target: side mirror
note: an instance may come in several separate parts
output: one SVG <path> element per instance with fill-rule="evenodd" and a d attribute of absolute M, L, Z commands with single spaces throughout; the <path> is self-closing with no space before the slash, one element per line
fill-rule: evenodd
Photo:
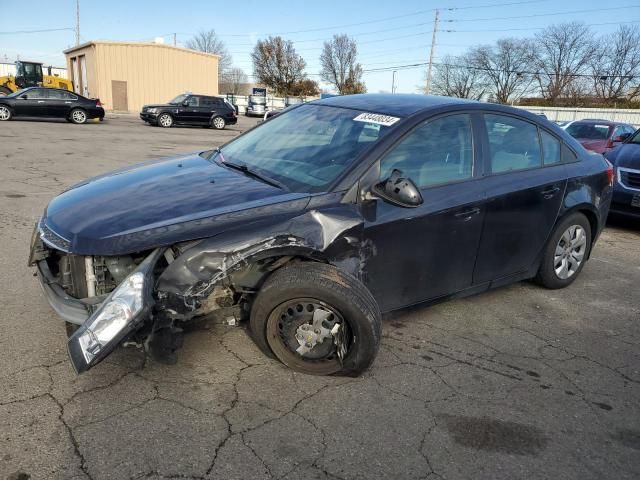
<path fill-rule="evenodd" d="M 402 207 L 411 208 L 417 207 L 423 203 L 423 199 L 419 189 L 416 185 L 410 178 L 402 176 L 402 172 L 398 169 L 394 169 L 389 178 L 375 185 L 372 190 L 375 194 L 391 203 Z"/>
<path fill-rule="evenodd" d="M 28 99 L 28 94 L 24 94 L 18 98 L 22 99 L 20 100 L 24 100 Z"/>

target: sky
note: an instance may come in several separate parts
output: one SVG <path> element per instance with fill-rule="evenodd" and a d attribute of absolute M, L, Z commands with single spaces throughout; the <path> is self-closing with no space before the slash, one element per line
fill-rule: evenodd
<path fill-rule="evenodd" d="M 424 64 L 429 60 L 435 13 L 439 9 L 438 30 L 435 43 L 434 62 L 448 54 L 456 55 L 473 46 L 488 44 L 505 37 L 530 37 L 548 25 L 577 20 L 590 25 L 595 34 L 606 40 L 606 34 L 616 31 L 619 22 L 640 24 L 639 0 L 563 0 L 427 0 L 328 0 L 313 2 L 286 0 L 229 2 L 186 0 L 175 1 L 157 0 L 80 0 L 80 42 L 93 40 L 151 41 L 159 36 L 172 45 L 174 32 L 180 47 L 198 31 L 214 29 L 225 42 L 236 66 L 241 68 L 249 75 L 253 74 L 250 53 L 257 40 L 278 34 L 294 43 L 296 50 L 307 62 L 306 71 L 310 78 L 319 81 L 319 58 L 323 43 L 335 34 L 347 33 L 358 43 L 358 58 L 364 69 L 364 80 L 369 92 L 391 92 L 395 69 L 395 88 L 398 93 L 414 93 L 424 86 L 427 68 Z M 76 0 L 41 1 L 34 0 L 24 3 L 7 0 L 0 0 L 3 21 L 0 27 L 0 61 L 14 61 L 16 57 L 43 62 L 47 65 L 65 66 L 62 51 L 75 44 Z M 48 29 L 66 30 L 32 33 L 15 33 Z"/>

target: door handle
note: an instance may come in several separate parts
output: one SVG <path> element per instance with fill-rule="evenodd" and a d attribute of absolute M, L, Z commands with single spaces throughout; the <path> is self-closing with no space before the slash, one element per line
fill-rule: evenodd
<path fill-rule="evenodd" d="M 38 100 L 37 103 L 45 103 L 45 101 L 43 100 Z"/>
<path fill-rule="evenodd" d="M 556 186 L 552 186 L 554 187 L 548 187 L 542 190 L 541 193 L 545 199 L 550 199 L 556 195 L 560 190 L 560 188 Z"/>
<path fill-rule="evenodd" d="M 479 214 L 480 212 L 480 208 L 476 207 L 470 207 L 472 208 L 467 208 L 461 211 L 454 214 L 454 217 L 459 218 L 466 220 L 470 219 L 471 217 Z"/>

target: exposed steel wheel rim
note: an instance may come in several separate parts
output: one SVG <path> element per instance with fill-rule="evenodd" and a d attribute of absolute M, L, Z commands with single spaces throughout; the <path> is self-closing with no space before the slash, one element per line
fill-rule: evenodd
<path fill-rule="evenodd" d="M 171 126 L 172 122 L 172 120 L 170 116 L 166 114 L 165 114 L 160 117 L 159 121 L 162 126 L 165 127 Z"/>
<path fill-rule="evenodd" d="M 568 227 L 560 238 L 556 247 L 554 255 L 554 270 L 559 279 L 565 280 L 572 277 L 579 269 L 583 261 L 587 246 L 587 240 L 586 233 L 583 227 L 579 225 L 573 225 Z"/>
<path fill-rule="evenodd" d="M 8 120 L 10 117 L 10 112 L 8 108 L 6 107 L 0 107 L 0 120 Z"/>
<path fill-rule="evenodd" d="M 224 128 L 225 124 L 224 120 L 222 118 L 218 117 L 216 118 L 215 118 L 213 122 L 214 126 L 216 129 L 220 129 Z"/>
<path fill-rule="evenodd" d="M 325 302 L 312 298 L 296 298 L 286 301 L 274 308 L 268 317 L 266 331 L 268 343 L 274 354 L 285 364 L 293 369 L 319 375 L 328 375 L 340 371 L 342 367 L 338 350 L 343 347 L 342 354 L 344 359 L 351 338 L 350 327 L 338 310 Z M 339 335 L 329 333 L 338 325 Z"/>
<path fill-rule="evenodd" d="M 74 110 L 76 111 L 72 112 L 72 117 L 75 122 L 80 123 L 84 123 L 86 120 L 86 115 L 83 111 L 79 110 Z"/>

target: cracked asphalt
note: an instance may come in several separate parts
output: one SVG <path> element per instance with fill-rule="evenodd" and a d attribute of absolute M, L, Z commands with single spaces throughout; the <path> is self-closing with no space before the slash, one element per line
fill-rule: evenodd
<path fill-rule="evenodd" d="M 47 304 L 26 262 L 32 226 L 50 198 L 67 186 L 86 177 L 151 158 L 211 148 L 254 123 L 242 117 L 239 125 L 221 132 L 196 128 L 150 128 L 132 116 L 109 117 L 106 122 L 77 126 L 61 122 L 14 121 L 0 123 L 0 236 L 0 479 L 288 479 L 618 479 L 640 479 L 640 225 L 619 221 L 607 228 L 578 280 L 566 290 L 547 291 L 525 282 L 472 297 L 394 314 L 384 320 L 381 351 L 372 369 L 360 378 L 314 377 L 297 374 L 261 354 L 241 328 L 208 325 L 187 333 L 177 366 L 147 362 L 137 348 L 121 348 L 92 371 L 76 377 L 67 359 L 65 328 Z"/>

